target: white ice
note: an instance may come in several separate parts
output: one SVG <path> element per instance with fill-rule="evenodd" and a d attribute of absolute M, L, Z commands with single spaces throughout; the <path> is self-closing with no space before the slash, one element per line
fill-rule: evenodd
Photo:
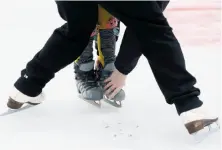
<path fill-rule="evenodd" d="M 128 77 L 125 89 L 127 96 L 122 108 L 118 109 L 104 103 L 101 109 L 96 108 L 83 101 L 78 98 L 76 90 L 72 65 L 59 72 L 53 80 L 48 84 L 44 90 L 46 94 L 46 101 L 41 105 L 7 116 L 0 116 L 0 150 L 43 150 L 47 149 L 58 150 L 149 150 L 219 150 L 221 146 L 220 132 L 215 133 L 210 136 L 199 144 L 194 144 L 192 137 L 188 134 L 176 112 L 174 106 L 167 105 L 157 85 L 146 59 L 142 56 L 136 68 Z M 8 94 L 15 81 L 20 76 L 20 71 L 33 56 L 44 44 L 55 28 L 59 26 L 63 23 L 58 14 L 54 1 L 30 1 L 26 0 L 20 1 L 13 0 L 9 1 L 3 1 L 0 6 L 0 49 L 1 53 L 0 58 L 0 113 L 5 112 Z M 192 12 L 188 11 L 182 12 L 167 12 L 173 18 L 168 20 L 171 22 L 176 34 L 181 41 L 182 46 L 187 65 L 187 69 L 197 78 L 197 82 L 196 86 L 201 89 L 201 98 L 212 113 L 216 115 L 220 115 L 221 105 L 221 58 L 220 39 L 220 11 L 218 10 Z M 121 37 L 124 32 L 124 25 L 121 25 Z M 182 21 L 191 18 L 192 21 L 186 21 L 186 27 Z M 205 16 L 197 17 L 205 12 Z M 119 47 L 121 39 L 117 42 Z M 193 30 L 190 33 L 188 27 Z M 195 46 L 192 44 L 200 42 Z M 209 17 L 210 14 L 215 18 Z M 206 22 L 207 17 L 210 21 Z M 200 44 L 201 40 L 205 41 Z M 197 18 L 193 18 L 196 14 Z"/>

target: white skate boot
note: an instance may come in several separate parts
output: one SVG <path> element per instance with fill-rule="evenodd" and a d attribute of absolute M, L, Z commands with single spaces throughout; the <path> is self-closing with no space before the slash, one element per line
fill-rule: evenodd
<path fill-rule="evenodd" d="M 28 104 L 33 105 L 37 105 L 44 101 L 44 95 L 42 93 L 35 97 L 31 97 L 26 95 L 22 93 L 14 87 L 13 88 L 9 97 L 7 105 L 10 109 L 18 109 L 22 107 L 25 103 Z"/>
<path fill-rule="evenodd" d="M 203 106 L 197 108 L 186 112 L 183 112 L 180 116 L 182 119 L 185 126 L 189 133 L 189 134 L 194 135 L 195 141 L 198 142 L 202 141 L 203 139 L 211 133 L 219 130 L 220 129 L 219 120 L 218 122 L 218 117 L 214 117 L 210 116 L 209 115 L 206 111 Z"/>

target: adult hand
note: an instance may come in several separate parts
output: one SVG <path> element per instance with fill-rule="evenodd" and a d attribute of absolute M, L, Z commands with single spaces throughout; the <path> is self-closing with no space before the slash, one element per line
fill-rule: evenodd
<path fill-rule="evenodd" d="M 113 99 L 115 96 L 125 85 L 126 78 L 127 76 L 121 73 L 116 69 L 115 69 L 109 78 L 108 78 L 104 81 L 106 85 L 104 88 L 106 97 L 110 99 Z"/>

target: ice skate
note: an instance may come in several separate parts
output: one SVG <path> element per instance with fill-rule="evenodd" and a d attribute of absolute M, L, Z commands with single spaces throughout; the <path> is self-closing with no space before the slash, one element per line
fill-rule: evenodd
<path fill-rule="evenodd" d="M 214 117 L 210 116 L 209 115 L 206 111 L 207 110 L 204 110 L 203 106 L 197 108 L 183 113 L 179 116 L 181 117 L 186 128 L 189 133 L 190 134 L 194 137 L 196 142 L 199 142 L 206 138 L 208 135 L 214 132 L 219 130 L 220 128 L 219 121 L 218 117 Z"/>
<path fill-rule="evenodd" d="M 103 98 L 103 92 L 101 87 L 99 86 L 97 80 L 96 82 L 96 78 L 94 70 L 94 61 L 90 61 L 92 62 L 84 63 L 83 63 L 79 65 L 75 63 L 74 65 L 75 73 L 76 86 L 79 94 L 79 97 L 89 103 L 99 107 L 101 106 L 100 100 Z"/>
<path fill-rule="evenodd" d="M 26 95 L 22 93 L 14 87 L 13 87 L 12 91 L 9 97 L 7 104 L 8 108 L 13 109 L 20 109 L 24 104 L 37 105 L 41 103 L 44 99 L 44 95 L 42 93 L 35 97 L 31 97 Z"/>
<path fill-rule="evenodd" d="M 44 100 L 44 94 L 42 93 L 35 97 L 31 97 L 26 95 L 22 93 L 14 87 L 13 88 L 10 95 L 8 99 L 7 105 L 8 109 L 6 111 L 2 112 L 1 112 L 0 116 L 4 116 L 27 109 L 37 105 L 43 102 Z"/>
<path fill-rule="evenodd" d="M 115 68 L 114 63 L 110 63 L 106 64 L 104 68 L 102 66 L 99 62 L 97 62 L 97 66 L 98 74 L 99 82 L 101 87 L 104 88 L 105 84 L 104 85 L 104 80 L 108 78 L 112 73 Z M 104 93 L 104 101 L 114 106 L 115 107 L 122 107 L 122 102 L 125 98 L 125 94 L 124 90 L 121 89 L 118 94 L 117 93 L 113 99 L 109 99 Z M 104 92 L 105 94 L 105 91 Z"/>

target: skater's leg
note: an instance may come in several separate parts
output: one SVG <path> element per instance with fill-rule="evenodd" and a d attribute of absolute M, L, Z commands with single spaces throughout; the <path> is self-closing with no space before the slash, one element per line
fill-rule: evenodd
<path fill-rule="evenodd" d="M 100 5 L 99 8 L 99 14 L 98 21 L 99 29 L 98 34 L 96 40 L 96 46 L 98 57 L 98 59 L 104 68 L 104 65 L 115 61 L 116 55 L 115 57 L 116 40 L 116 36 L 114 32 L 114 28 L 116 28 L 118 24 L 118 22 L 116 18 L 114 17 L 108 12 L 103 8 Z"/>
<path fill-rule="evenodd" d="M 100 43 L 99 41 L 100 47 L 98 48 L 99 54 L 98 58 L 100 62 L 101 64 L 102 62 L 103 67 L 107 64 L 111 63 L 115 63 L 114 62 L 116 58 L 115 54 L 116 44 L 116 37 L 114 33 L 113 29 L 100 29 L 99 32 Z M 98 39 L 96 43 L 98 46 Z"/>
<path fill-rule="evenodd" d="M 99 24 L 100 28 L 98 33 L 96 42 L 98 54 L 99 54 L 97 64 L 98 68 L 96 69 L 98 70 L 97 73 L 98 74 L 101 87 L 104 88 L 105 84 L 104 85 L 104 80 L 108 78 L 111 74 L 115 68 L 114 63 L 116 58 L 115 54 L 116 50 L 116 36 L 119 34 L 116 34 L 114 29 L 118 26 L 118 22 L 116 18 L 111 15 L 105 10 L 103 8 L 99 7 Z M 113 98 L 112 97 L 112 101 L 121 101 L 125 99 L 125 92 L 121 89 L 117 95 Z"/>
<path fill-rule="evenodd" d="M 103 7 L 117 17 L 124 23 L 126 24 L 128 30 L 135 34 L 141 46 L 142 53 L 148 58 L 150 64 L 153 71 L 155 77 L 166 99 L 168 104 L 175 104 L 178 112 L 183 119 L 184 123 L 190 134 L 199 131 L 205 127 L 210 125 L 218 120 L 217 118 L 210 117 L 210 119 L 204 114 L 200 111 L 203 107 L 201 102 L 198 97 L 200 93 L 199 89 L 195 88 L 194 85 L 196 83 L 196 79 L 186 70 L 184 58 L 181 49 L 180 45 L 173 33 L 171 28 L 156 2 L 150 2 L 133 2 L 129 3 L 121 2 L 101 2 Z"/>
<path fill-rule="evenodd" d="M 116 37 L 116 43 L 118 41 L 120 29 L 120 21 L 118 21 L 118 23 L 116 27 L 112 29 L 114 30 L 113 31 Z M 97 51 L 97 56 L 99 56 L 98 45 L 96 40 L 95 48 Z M 94 39 L 97 40 L 97 38 Z"/>
<path fill-rule="evenodd" d="M 80 56 L 74 63 L 74 69 L 75 75 L 76 85 L 78 92 L 83 99 L 88 100 L 101 100 L 103 97 L 103 93 L 102 89 L 98 84 L 96 77 L 96 75 L 94 69 L 93 50 L 93 43 L 94 37 L 91 37 L 89 42 L 86 48 L 85 48 L 83 52 Z"/>
<path fill-rule="evenodd" d="M 125 2 L 118 3 L 114 2 L 106 2 L 104 7 L 118 17 L 126 24 L 127 30 L 131 30 L 135 35 L 138 39 L 141 45 L 142 53 L 147 57 L 149 61 L 156 79 L 166 99 L 167 103 L 171 104 L 175 103 L 179 114 L 190 109 L 198 107 L 202 105 L 202 103 L 197 96 L 200 94 L 199 89 L 195 88 L 194 85 L 196 83 L 196 79 L 186 70 L 184 58 L 179 44 L 177 40 L 172 31 L 172 29 L 169 25 L 161 10 L 156 2 L 148 1 L 150 2 L 135 2 L 127 3 L 128 8 L 127 6 L 124 10 Z"/>
<path fill-rule="evenodd" d="M 94 41 L 93 37 L 91 37 L 88 44 L 82 53 L 74 62 L 74 64 L 78 64 L 78 65 L 83 63 L 93 61 L 93 49 L 92 44 L 93 46 L 93 39 Z"/>
<path fill-rule="evenodd" d="M 42 50 L 37 53 L 32 60 L 28 63 L 26 67 L 22 72 L 21 77 L 16 81 L 15 86 L 17 90 L 28 96 L 34 97 L 40 94 L 45 85 L 54 77 L 54 74 L 64 67 L 73 62 L 82 52 L 88 43 L 90 35 L 95 27 L 98 17 L 97 13 L 98 11 L 97 4 L 93 2 L 73 2 L 57 1 L 58 9 L 60 14 L 63 19 L 68 22 L 61 27 L 56 29 L 51 36 L 42 49 Z"/>
<path fill-rule="evenodd" d="M 101 50 L 99 45 L 99 48 L 98 46 L 99 54 L 99 64 L 100 62 L 99 68 L 100 80 L 100 84 L 104 89 L 105 83 L 104 85 L 104 80 L 106 80 L 111 74 L 114 70 L 115 69 L 115 65 L 114 65 L 116 57 L 115 58 L 116 42 L 116 35 L 115 35 L 113 30 L 111 29 L 101 29 L 99 33 L 100 33 L 100 40 L 102 41 L 97 43 L 100 44 L 101 42 Z M 121 88 L 120 91 L 114 96 L 116 97 L 109 97 L 104 93 L 106 96 L 106 97 L 115 101 L 121 101 L 125 99 L 125 93 Z"/>

